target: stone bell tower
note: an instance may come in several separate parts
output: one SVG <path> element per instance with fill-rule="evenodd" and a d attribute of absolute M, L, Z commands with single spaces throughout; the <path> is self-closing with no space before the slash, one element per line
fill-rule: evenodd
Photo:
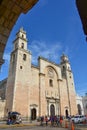
<path fill-rule="evenodd" d="M 69 114 L 69 115 L 73 115 L 77 114 L 77 110 L 76 99 L 76 95 L 74 81 L 73 74 L 71 68 L 71 66 L 69 60 L 67 56 L 63 54 L 61 57 L 61 65 L 60 63 L 61 68 L 62 76 L 65 81 L 66 81 L 66 85 L 67 87 L 66 88 L 67 92 L 67 96 L 68 102 L 66 108 L 67 109 L 68 108 L 69 112 L 68 114 L 66 110 L 66 115 Z"/>
<path fill-rule="evenodd" d="M 28 107 L 29 101 L 28 97 L 29 95 L 29 89 L 31 78 L 31 54 L 27 49 L 27 42 L 26 33 L 23 29 L 22 27 L 16 35 L 16 37 L 14 41 L 13 42 L 13 46 L 14 44 L 13 50 L 11 54 L 10 63 L 9 73 L 7 82 L 6 99 L 6 112 L 13 111 L 17 111 L 21 113 L 23 117 L 24 116 L 28 116 L 28 112 L 29 108 L 28 109 L 29 105 Z"/>

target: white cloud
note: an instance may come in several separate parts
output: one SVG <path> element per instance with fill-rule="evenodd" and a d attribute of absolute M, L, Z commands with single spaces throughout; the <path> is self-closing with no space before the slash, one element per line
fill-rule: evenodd
<path fill-rule="evenodd" d="M 3 59 L 5 60 L 5 61 L 1 68 L 1 75 L 0 80 L 4 79 L 2 78 L 5 77 L 3 78 L 7 77 L 8 73 L 9 66 L 10 58 L 10 53 L 4 53 Z"/>
<path fill-rule="evenodd" d="M 10 60 L 10 53 L 4 53 L 4 58 L 6 62 L 9 62 Z"/>
<path fill-rule="evenodd" d="M 37 64 L 37 59 L 40 55 L 41 56 L 48 59 L 49 60 L 54 61 L 54 62 L 58 61 L 59 57 L 59 51 L 61 51 L 62 47 L 60 42 L 49 43 L 44 41 L 40 41 L 34 40 L 33 42 L 32 40 L 31 46 L 29 46 L 30 51 L 31 49 L 32 55 L 32 60 L 33 64 Z"/>
<path fill-rule="evenodd" d="M 32 56 L 32 63 L 37 65 L 38 60 L 37 60 L 39 56 L 41 56 L 48 59 L 48 60 L 52 61 L 56 63 L 58 63 L 60 56 L 60 51 L 62 50 L 62 46 L 60 45 L 63 45 L 59 42 L 55 42 L 51 43 L 52 42 L 49 43 L 45 41 L 34 40 L 34 42 L 33 40 L 30 46 L 29 47 L 30 52 L 31 50 Z M 4 57 L 5 61 L 4 66 L 6 66 L 6 68 L 8 68 L 10 60 L 10 53 L 4 53 Z"/>

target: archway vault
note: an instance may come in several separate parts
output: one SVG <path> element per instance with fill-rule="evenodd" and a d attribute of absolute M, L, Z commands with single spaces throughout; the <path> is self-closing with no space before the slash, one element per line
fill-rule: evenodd
<path fill-rule="evenodd" d="M 7 41 L 11 31 L 20 14 L 22 13 L 26 13 L 36 4 L 38 0 L 0 0 L 0 66 L 4 63 L 3 56 L 4 51 L 6 44 Z"/>

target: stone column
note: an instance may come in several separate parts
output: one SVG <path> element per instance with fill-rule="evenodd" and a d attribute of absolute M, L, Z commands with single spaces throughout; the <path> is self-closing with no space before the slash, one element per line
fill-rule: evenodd
<path fill-rule="evenodd" d="M 47 116 L 49 116 L 49 100 L 47 100 Z"/>
<path fill-rule="evenodd" d="M 58 115 L 58 101 L 57 100 L 55 101 L 56 107 L 56 113 L 54 114 Z"/>
<path fill-rule="evenodd" d="M 46 106 L 44 105 L 45 103 L 45 81 L 44 76 L 45 78 L 45 74 L 41 73 L 38 75 L 40 76 L 39 79 L 39 116 L 41 116 L 45 114 L 46 112 Z"/>
<path fill-rule="evenodd" d="M 59 98 L 59 113 L 60 111 L 59 115 L 61 115 L 61 102 L 60 89 L 60 83 L 62 80 L 61 79 L 57 79 L 58 85 Z"/>

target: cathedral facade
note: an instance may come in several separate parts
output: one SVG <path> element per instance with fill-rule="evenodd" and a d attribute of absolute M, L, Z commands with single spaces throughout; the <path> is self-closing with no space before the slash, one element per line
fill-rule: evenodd
<path fill-rule="evenodd" d="M 32 56 L 30 51 L 28 51 L 27 46 L 27 41 L 26 32 L 21 28 L 17 34 L 15 39 L 13 42 L 14 46 L 13 50 L 11 54 L 9 72 L 6 89 L 6 102 L 5 113 L 9 112 L 10 111 L 15 111 L 20 112 L 22 116 L 29 117 L 33 120 L 40 116 L 45 115 L 49 116 L 54 115 L 62 115 L 66 116 L 70 115 L 74 115 L 77 113 L 76 96 L 74 81 L 70 63 L 68 57 L 63 54 L 61 57 L 61 62 L 59 65 L 52 62 L 42 57 L 38 57 L 38 65 L 37 67 L 31 64 L 31 62 Z"/>

